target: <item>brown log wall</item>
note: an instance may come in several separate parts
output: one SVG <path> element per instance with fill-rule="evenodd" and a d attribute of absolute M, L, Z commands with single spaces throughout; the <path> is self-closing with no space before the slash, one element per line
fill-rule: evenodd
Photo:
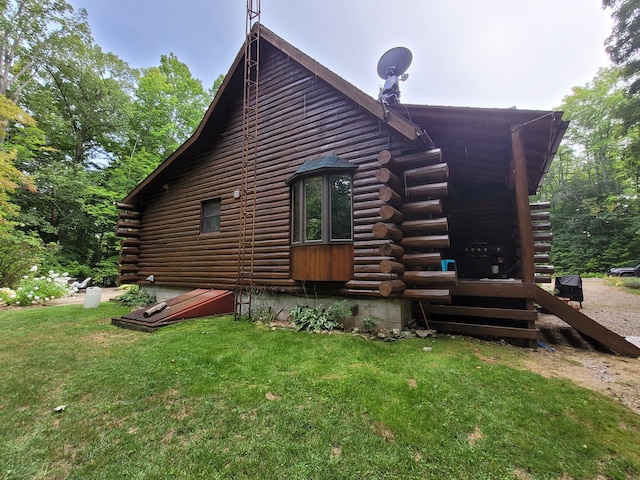
<path fill-rule="evenodd" d="M 381 184 L 375 177 L 378 168 L 377 155 L 391 144 L 392 149 L 411 149 L 409 142 L 395 133 L 390 134 L 389 128 L 294 62 L 275 50 L 263 49 L 261 63 L 259 113 L 259 140 L 256 185 L 257 196 L 255 234 L 254 283 L 285 291 L 298 290 L 298 284 L 290 278 L 289 190 L 285 182 L 301 164 L 308 160 L 334 154 L 359 166 L 354 175 L 353 191 L 354 213 L 354 271 L 352 280 L 344 284 L 344 291 L 379 296 L 378 287 L 381 278 L 378 249 L 385 241 L 373 237 L 372 226 L 381 220 L 378 193 Z M 164 186 L 156 188 L 141 207 L 144 216 L 139 229 L 129 235 L 130 239 L 139 234 L 140 245 L 135 264 L 137 272 L 127 274 L 140 282 L 153 273 L 157 284 L 198 287 L 234 288 L 237 276 L 237 241 L 240 223 L 239 200 L 234 199 L 234 190 L 240 189 L 240 165 L 242 154 L 241 93 L 236 103 L 230 106 L 226 123 L 221 125 L 217 136 L 199 140 L 198 153 L 185 161 L 181 170 L 174 169 Z M 200 234 L 200 202 L 214 198 L 221 199 L 220 232 Z"/>

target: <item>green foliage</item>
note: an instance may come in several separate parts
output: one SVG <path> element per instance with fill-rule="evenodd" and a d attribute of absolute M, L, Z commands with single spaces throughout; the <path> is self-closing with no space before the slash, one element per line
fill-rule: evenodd
<path fill-rule="evenodd" d="M 640 290 L 640 278 L 636 277 L 626 277 L 622 278 L 622 283 L 624 287 L 633 290 Z"/>
<path fill-rule="evenodd" d="M 629 139 L 615 113 L 616 107 L 625 101 L 623 91 L 619 81 L 619 72 L 613 69 L 602 69 L 590 83 L 583 87 L 574 87 L 572 95 L 566 97 L 561 108 L 571 121 L 562 146 L 552 164 L 540 194 L 541 199 L 551 201 L 551 220 L 554 235 L 551 262 L 555 267 L 557 273 L 605 273 L 610 267 L 623 263 L 637 261 L 640 256 L 640 201 L 638 185 L 638 168 L 629 160 L 626 149 Z"/>
<path fill-rule="evenodd" d="M 298 331 L 305 329 L 308 331 L 325 330 L 332 330 L 340 325 L 343 320 L 350 314 L 351 308 L 351 304 L 346 300 L 338 301 L 326 309 L 322 304 L 315 307 L 297 305 L 290 310 L 291 319 L 298 329 Z"/>
<path fill-rule="evenodd" d="M 35 188 L 29 176 L 16 166 L 18 157 L 17 145 L 13 142 L 6 141 L 9 124 L 13 125 L 14 130 L 23 129 L 34 125 L 34 119 L 26 113 L 4 95 L 0 94 L 0 225 L 6 226 L 10 218 L 16 215 L 18 209 L 10 199 L 11 195 L 15 192 L 18 187 L 23 186 L 28 192 L 33 193 Z"/>
<path fill-rule="evenodd" d="M 30 83 L 37 74 L 41 67 L 65 52 L 61 41 L 71 34 L 87 34 L 89 30 L 85 12 L 82 8 L 76 15 L 72 6 L 64 0 L 2 0 L 0 4 L 0 29 L 3 33 L 0 37 L 0 52 L 2 52 L 3 64 L 0 70 L 0 94 L 6 95 L 14 101 L 18 102 L 25 86 Z"/>
<path fill-rule="evenodd" d="M 122 304 L 131 307 L 136 307 L 149 306 L 157 303 L 155 295 L 150 294 L 147 290 L 141 289 L 136 284 L 128 289 L 128 291 L 118 297 Z"/>
<path fill-rule="evenodd" d="M 4 231 L 0 231 L 0 286 L 12 288 L 17 286 L 19 281 L 29 270 L 32 265 L 38 264 L 44 252 L 44 248 L 39 238 L 34 235 L 26 234 L 22 232 L 14 230 Z"/>
<path fill-rule="evenodd" d="M 0 290 L 0 299 L 9 305 L 20 306 L 42 305 L 52 299 L 70 295 L 73 291 L 68 284 L 68 278 L 65 274 L 61 275 L 53 271 L 49 271 L 47 276 L 36 276 L 37 267 L 33 266 L 29 275 L 25 275 L 19 282 L 15 291 L 8 289 L 4 289 Z"/>
<path fill-rule="evenodd" d="M 118 256 L 115 256 L 99 261 L 93 269 L 93 284 L 104 284 L 107 286 L 112 286 L 106 284 L 110 282 L 117 277 L 118 273 Z"/>
<path fill-rule="evenodd" d="M 135 100 L 129 121 L 132 133 L 132 148 L 134 152 L 141 148 L 147 153 L 154 156 L 156 165 L 176 150 L 197 128 L 211 100 L 210 94 L 204 89 L 200 80 L 193 78 L 188 66 L 180 61 L 174 53 L 160 56 L 160 66 L 143 69 L 135 93 Z"/>
<path fill-rule="evenodd" d="M 380 322 L 379 318 L 372 315 L 368 315 L 362 319 L 363 329 L 365 333 L 374 334 L 378 333 L 378 326 Z"/>
<path fill-rule="evenodd" d="M 104 277 L 113 271 L 113 257 L 118 254 L 119 241 L 114 234 L 117 213 L 114 203 L 123 198 L 185 140 L 193 133 L 224 77 L 218 77 L 211 89 L 205 90 L 198 79 L 193 78 L 187 66 L 173 54 L 161 56 L 159 66 L 139 71 L 132 69 L 116 55 L 102 50 L 91 35 L 85 9 L 75 11 L 67 0 L 0 0 L 0 50 L 3 54 L 3 67 L 0 72 L 0 93 L 13 101 L 0 99 L 0 231 L 11 233 L 14 229 L 38 236 L 42 245 L 58 245 L 55 255 L 47 255 L 46 264 L 65 269 L 79 280 L 87 276 Z M 20 276 L 7 270 L 24 271 L 23 264 L 9 265 L 14 255 L 0 257 L 0 282 L 13 285 Z M 36 261 L 28 248 L 25 256 L 29 265 Z M 7 249 L 5 239 L 0 239 L 1 249 Z"/>

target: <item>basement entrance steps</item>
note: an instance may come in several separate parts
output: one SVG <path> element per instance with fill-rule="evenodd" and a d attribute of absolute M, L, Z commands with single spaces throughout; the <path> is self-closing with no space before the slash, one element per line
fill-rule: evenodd
<path fill-rule="evenodd" d="M 234 295 L 232 291 L 224 290 L 196 289 L 152 306 L 143 308 L 129 313 L 119 318 L 112 318 L 112 324 L 120 327 L 150 332 L 162 327 L 188 319 L 207 316 L 232 313 L 234 309 Z"/>

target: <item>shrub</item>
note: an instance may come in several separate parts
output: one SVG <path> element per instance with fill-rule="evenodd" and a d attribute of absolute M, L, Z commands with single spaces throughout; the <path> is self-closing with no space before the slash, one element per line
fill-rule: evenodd
<path fill-rule="evenodd" d="M 0 231 L 0 286 L 12 288 L 17 287 L 21 279 L 28 270 L 30 266 L 37 262 L 43 251 L 41 241 L 34 236 L 17 231 L 11 232 L 4 232 Z"/>
<path fill-rule="evenodd" d="M 305 329 L 308 331 L 323 330 L 332 330 L 340 325 L 341 321 L 350 314 L 351 305 L 345 300 L 335 302 L 330 308 L 326 308 L 322 305 L 315 307 L 297 305 L 290 310 L 291 319 L 299 331 Z"/>
<path fill-rule="evenodd" d="M 362 321 L 363 327 L 363 331 L 370 334 L 374 334 L 378 333 L 378 326 L 380 319 L 372 315 L 370 315 L 363 318 Z"/>
<path fill-rule="evenodd" d="M 16 290 L 13 290 L 5 288 L 0 291 L 0 297 L 6 303 L 10 305 L 21 306 L 26 306 L 44 304 L 52 299 L 67 296 L 74 292 L 68 284 L 66 272 L 61 275 L 50 270 L 47 276 L 36 276 L 37 267 L 32 267 L 30 275 L 24 276 L 19 282 Z"/>
<path fill-rule="evenodd" d="M 118 257 L 116 256 L 98 262 L 93 270 L 93 279 L 95 284 L 106 287 L 114 286 L 118 273 Z"/>
<path fill-rule="evenodd" d="M 640 278 L 638 277 L 624 277 L 622 282 L 625 288 L 633 289 L 634 290 L 640 289 Z"/>
<path fill-rule="evenodd" d="M 149 293 L 147 290 L 141 289 L 137 285 L 133 285 L 135 286 L 130 287 L 126 293 L 122 294 L 119 298 L 120 302 L 125 305 L 131 307 L 135 307 L 148 306 L 157 303 L 156 296 Z"/>

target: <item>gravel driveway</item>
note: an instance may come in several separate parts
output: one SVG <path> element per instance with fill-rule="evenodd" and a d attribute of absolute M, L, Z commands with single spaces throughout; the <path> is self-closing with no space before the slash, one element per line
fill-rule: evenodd
<path fill-rule="evenodd" d="M 584 299 L 580 312 L 597 321 L 607 328 L 622 336 L 640 336 L 640 294 L 634 294 L 621 287 L 607 285 L 607 280 L 602 278 L 582 278 Z M 568 327 L 568 325 L 553 315 L 539 314 L 538 326 L 542 329 L 555 327 L 562 328 Z"/>

